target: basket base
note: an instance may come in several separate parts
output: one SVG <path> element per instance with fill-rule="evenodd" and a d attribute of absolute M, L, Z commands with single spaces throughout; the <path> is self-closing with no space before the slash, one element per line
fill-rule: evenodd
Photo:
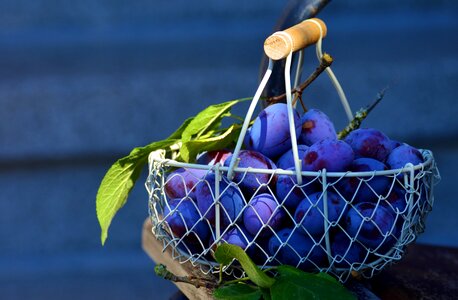
<path fill-rule="evenodd" d="M 382 299 L 453 299 L 452 295 L 456 295 L 458 283 L 458 248 L 431 246 L 414 244 L 407 247 L 408 252 L 400 263 L 396 263 L 371 279 L 349 281 L 346 285 L 360 296 L 362 293 L 375 294 Z M 144 222 L 142 236 L 142 246 L 145 252 L 158 264 L 164 264 L 172 273 L 182 276 L 187 276 L 191 275 L 217 281 L 216 275 L 204 274 L 189 262 L 181 264 L 173 258 L 170 247 L 163 253 L 163 243 L 158 241 L 152 233 L 152 224 L 148 217 Z M 212 299 L 212 289 L 197 288 L 189 284 L 181 283 L 175 283 L 180 290 L 190 299 Z M 363 287 L 371 285 L 372 292 Z"/>

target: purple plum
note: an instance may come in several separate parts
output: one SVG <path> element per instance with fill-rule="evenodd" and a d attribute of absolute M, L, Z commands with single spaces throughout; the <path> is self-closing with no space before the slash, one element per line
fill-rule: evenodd
<path fill-rule="evenodd" d="M 231 151 L 223 149 L 224 150 L 218 150 L 205 152 L 203 153 L 197 158 L 196 163 L 199 164 L 210 165 L 214 165 L 218 163 L 224 164 L 225 160 L 233 153 Z"/>
<path fill-rule="evenodd" d="M 207 172 L 206 170 L 180 168 L 170 173 L 167 177 L 164 187 L 165 192 L 169 199 L 181 198 L 190 197 L 195 200 L 195 196 L 196 186 L 199 181 L 204 177 Z"/>
<path fill-rule="evenodd" d="M 393 212 L 394 213 L 405 213 L 406 211 L 408 197 L 406 201 L 406 191 L 401 187 L 395 186 L 392 190 L 390 194 L 385 198 L 384 197 L 385 202 L 382 202 L 388 210 Z"/>
<path fill-rule="evenodd" d="M 329 117 L 321 111 L 317 109 L 309 109 L 301 118 L 302 129 L 298 141 L 302 144 L 309 145 L 309 146 L 315 143 L 327 138 L 337 140 L 337 135 L 333 124 Z"/>
<path fill-rule="evenodd" d="M 275 259 L 279 261 L 282 264 L 289 265 L 303 269 L 312 269 L 316 266 L 321 266 L 326 256 L 324 251 L 319 244 L 315 243 L 315 241 L 308 236 L 301 234 L 298 230 L 294 230 L 289 228 L 286 228 L 279 231 L 269 239 L 268 249 L 271 256 L 275 255 Z M 302 257 L 307 257 L 306 261 L 300 264 L 300 261 Z"/>
<path fill-rule="evenodd" d="M 424 162 L 421 152 L 415 148 L 406 144 L 404 144 L 392 150 L 387 159 L 387 163 L 391 169 L 396 169 L 403 168 L 407 163 L 411 163 L 414 165 L 416 165 Z"/>
<path fill-rule="evenodd" d="M 303 171 L 318 171 L 325 168 L 328 172 L 339 172 L 347 170 L 354 158 L 354 153 L 350 146 L 346 143 L 340 140 L 324 139 L 310 146 L 304 157 L 303 164 Z"/>
<path fill-rule="evenodd" d="M 236 226 L 231 228 L 224 233 L 221 237 L 221 241 L 230 244 L 238 246 L 245 250 L 248 254 L 252 253 L 254 248 L 251 244 L 250 248 L 248 245 L 253 241 L 253 236 L 249 233 L 246 230 L 246 229 L 238 225 Z M 214 244 L 214 240 L 212 236 L 210 240 L 210 245 Z"/>
<path fill-rule="evenodd" d="M 345 177 L 340 180 L 337 185 L 340 193 L 349 201 L 353 199 L 353 203 L 376 201 L 381 196 L 386 196 L 391 184 L 392 178 L 380 175 L 378 175 L 371 177 L 366 176 L 364 177 Z M 349 171 L 356 172 L 381 171 L 388 170 L 388 167 L 383 163 L 371 158 L 356 158 L 349 167 Z"/>
<path fill-rule="evenodd" d="M 219 183 L 220 199 L 219 197 L 220 205 L 220 217 L 221 221 L 220 225 L 224 227 L 229 226 L 231 223 L 239 221 L 237 218 L 241 213 L 245 203 L 244 197 L 236 187 L 229 184 L 227 179 L 223 178 Z M 215 224 L 215 173 L 211 173 L 206 176 L 204 181 L 202 181 L 197 185 L 196 192 L 197 205 L 200 212 L 211 224 Z"/>
<path fill-rule="evenodd" d="M 277 157 L 286 151 L 291 148 L 291 136 L 289 128 L 287 105 L 283 103 L 277 103 L 269 106 L 260 112 L 247 134 L 247 136 L 244 141 L 247 149 L 260 152 L 270 158 L 273 159 Z M 300 115 L 295 109 L 293 113 L 296 133 L 296 140 L 301 131 Z"/>
<path fill-rule="evenodd" d="M 393 214 L 383 206 L 373 203 L 363 202 L 357 204 L 349 209 L 348 213 L 345 219 L 345 229 L 350 236 L 355 238 L 367 247 L 374 250 L 377 249 L 381 251 L 386 250 L 393 246 L 396 240 L 394 238 L 397 231 L 395 228 L 395 218 Z"/>
<path fill-rule="evenodd" d="M 359 264 L 363 262 L 367 254 L 367 250 L 356 240 L 352 241 L 348 235 L 343 232 L 337 232 L 333 237 L 331 243 L 331 252 L 334 259 L 334 266 L 341 268 L 350 268 L 354 264 Z"/>
<path fill-rule="evenodd" d="M 243 213 L 243 222 L 248 232 L 255 236 L 261 231 L 260 235 L 264 237 L 271 235 L 272 233 L 271 229 L 274 230 L 278 229 L 281 225 L 285 215 L 284 211 L 276 201 L 272 195 L 264 193 L 257 195 L 251 199 L 248 206 Z"/>
<path fill-rule="evenodd" d="M 375 159 L 381 162 L 385 162 L 387 157 L 390 153 L 394 145 L 390 139 L 384 134 L 378 130 L 370 128 L 363 128 L 352 131 L 345 139 L 345 143 L 346 141 L 352 148 L 355 154 L 356 158 L 362 157 L 366 157 Z"/>
<path fill-rule="evenodd" d="M 257 191 L 261 184 L 266 184 L 270 183 L 272 175 L 268 174 L 255 173 L 251 172 L 244 173 L 240 172 L 235 172 L 235 175 L 233 179 L 234 182 L 237 182 L 242 191 L 251 196 L 255 191 Z M 255 151 L 245 150 L 240 150 L 238 158 L 240 159 L 238 165 L 239 168 L 247 168 L 272 169 L 276 169 L 276 165 L 267 157 L 260 153 Z M 224 161 L 224 166 L 228 167 L 233 156 L 231 155 Z M 272 184 L 275 184 L 276 177 L 274 176 Z M 261 191 L 265 190 L 265 188 L 261 188 Z"/>
<path fill-rule="evenodd" d="M 315 182 L 309 182 L 314 178 L 302 176 L 302 185 L 298 186 L 297 181 L 296 175 L 279 175 L 277 179 L 276 188 L 276 193 L 278 201 L 288 209 L 293 211 L 301 201 L 308 195 L 312 194 L 317 191 L 317 186 Z M 292 167 L 287 170 L 294 170 Z"/>
<path fill-rule="evenodd" d="M 203 220 L 194 202 L 180 199 L 173 199 L 165 206 L 164 211 L 165 222 L 167 223 L 170 228 L 171 232 L 175 238 L 183 238 L 182 242 L 179 246 L 190 252 L 195 253 L 202 251 L 207 244 L 210 231 L 208 223 Z"/>
<path fill-rule="evenodd" d="M 319 192 L 310 195 L 299 203 L 294 214 L 294 220 L 306 234 L 310 234 L 314 236 L 321 236 L 325 230 L 324 208 L 323 193 Z M 327 219 L 330 223 L 334 222 L 338 222 L 345 208 L 346 204 L 345 200 L 337 194 L 327 191 L 327 203 L 328 215 Z"/>
<path fill-rule="evenodd" d="M 277 168 L 283 169 L 285 170 L 290 168 L 294 168 L 295 166 L 292 148 L 286 152 L 277 160 L 276 164 Z M 298 155 L 300 160 L 303 160 L 304 155 L 305 157 L 306 152 L 309 147 L 305 145 L 298 145 Z"/>

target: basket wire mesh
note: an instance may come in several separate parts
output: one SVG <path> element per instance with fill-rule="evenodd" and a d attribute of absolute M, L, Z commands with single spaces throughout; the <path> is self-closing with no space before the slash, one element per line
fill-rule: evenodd
<path fill-rule="evenodd" d="M 324 169 L 317 172 L 302 172 L 298 152 L 292 110 L 290 72 L 292 52 L 286 59 L 285 82 L 292 149 L 295 166 L 294 170 L 243 168 L 237 166 L 238 158 L 248 126 L 262 92 L 272 72 L 273 64 L 272 60 L 257 90 L 249 108 L 229 166 L 182 163 L 165 157 L 165 152 L 160 150 L 151 153 L 149 157 L 149 175 L 146 182 L 146 187 L 149 194 L 148 208 L 153 227 L 153 234 L 162 241 L 164 250 L 171 248 L 173 258 L 181 263 L 189 262 L 199 267 L 204 274 L 219 272 L 219 264 L 215 262 L 212 255 L 216 246 L 222 242 L 239 244 L 262 269 L 281 264 L 289 264 L 308 271 L 320 271 L 332 274 L 342 282 L 346 282 L 354 270 L 365 277 L 371 277 L 390 263 L 400 260 L 408 244 L 413 242 L 425 228 L 425 219 L 434 202 L 433 186 L 441 178 L 430 150 L 420 150 L 425 161 L 417 165 L 407 164 L 404 168 L 391 170 L 363 172 L 328 172 Z M 274 204 L 268 217 L 264 216 L 254 204 L 259 196 L 271 198 Z M 211 194 L 208 208 L 198 207 L 195 198 L 196 190 L 204 188 Z M 288 204 L 288 199 L 299 196 L 305 209 L 301 218 Z M 229 275 L 240 277 L 245 275 L 239 266 L 234 263 L 222 270 Z M 257 181 L 256 188 L 248 193 L 240 186 L 251 176 Z M 248 213 L 251 221 L 260 225 L 256 232 L 247 232 L 244 218 Z M 288 186 L 284 197 L 277 196 L 276 185 L 279 178 Z M 242 203 L 238 210 L 232 206 L 225 199 L 236 197 Z M 340 95 L 344 94 L 330 69 L 329 75 Z M 360 202 L 361 194 L 369 198 L 364 207 Z M 317 56 L 321 57 L 321 38 L 317 44 Z M 320 224 L 309 225 L 312 215 Z M 348 104 L 344 95 L 342 102 L 348 113 Z M 382 181 L 386 187 L 382 191 L 376 186 Z M 372 234 L 372 239 L 367 240 L 366 234 Z M 336 202 L 341 208 L 336 212 Z M 353 186 L 350 194 L 347 186 Z M 259 181 L 260 173 L 265 177 Z"/>

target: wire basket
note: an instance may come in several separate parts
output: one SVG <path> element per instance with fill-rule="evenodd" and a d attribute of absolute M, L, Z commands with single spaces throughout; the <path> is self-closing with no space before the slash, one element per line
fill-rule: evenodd
<path fill-rule="evenodd" d="M 165 151 L 160 150 L 151 153 L 149 157 L 149 174 L 146 185 L 149 196 L 149 212 L 155 237 L 162 241 L 164 250 L 171 247 L 173 258 L 182 263 L 189 262 L 199 267 L 204 274 L 219 272 L 219 265 L 213 258 L 215 246 L 225 241 L 241 246 L 262 269 L 281 264 L 289 264 L 307 271 L 331 273 L 344 283 L 354 271 L 365 277 L 371 277 L 390 263 L 400 260 L 408 244 L 412 243 L 425 228 L 425 219 L 434 204 L 433 187 L 440 177 L 431 150 L 421 150 L 424 162 L 417 165 L 407 164 L 404 168 L 381 171 L 357 172 L 328 172 L 324 169 L 317 172 L 306 172 L 301 170 L 292 115 L 290 72 L 292 48 L 286 59 L 285 81 L 292 148 L 296 168 L 292 170 L 251 168 L 240 168 L 236 166 L 245 134 L 257 103 L 272 71 L 272 59 L 250 106 L 229 166 L 184 163 L 165 158 Z M 244 276 L 243 272 L 235 263 L 224 268 L 223 272 L 236 277 Z M 207 203 L 204 209 L 195 202 L 196 193 L 205 194 Z M 321 40 L 324 31 L 320 28 L 317 44 L 317 54 L 321 57 Z M 249 194 L 243 187 L 246 181 L 256 182 Z M 290 202 L 299 198 L 301 207 Z M 344 107 L 350 107 L 343 98 Z M 334 86 L 341 86 L 334 82 Z"/>

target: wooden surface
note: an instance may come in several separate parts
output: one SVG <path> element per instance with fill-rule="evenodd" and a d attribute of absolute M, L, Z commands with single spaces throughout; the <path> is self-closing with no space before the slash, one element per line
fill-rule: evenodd
<path fill-rule="evenodd" d="M 143 249 L 152 259 L 157 264 L 162 264 L 166 266 L 169 271 L 178 276 L 184 276 L 195 275 L 200 277 L 204 277 L 204 274 L 190 263 L 181 264 L 172 258 L 171 248 L 169 247 L 166 252 L 163 252 L 163 244 L 155 238 L 151 231 L 152 225 L 148 218 L 144 223 L 142 233 L 142 245 Z M 186 297 L 192 300 L 195 299 L 200 299 L 204 300 L 208 299 L 212 299 L 211 295 L 211 291 L 205 288 L 197 288 L 190 284 L 184 283 L 175 283 L 177 286 Z M 210 275 L 206 278 L 213 279 Z"/>
<path fill-rule="evenodd" d="M 391 266 L 370 280 L 364 280 L 358 285 L 368 287 L 376 295 L 382 299 L 392 300 L 403 299 L 458 299 L 458 248 L 452 248 L 415 244 L 408 247 L 407 252 L 401 262 Z M 158 264 L 164 264 L 173 273 L 180 276 L 194 274 L 202 277 L 204 275 L 189 263 L 180 264 L 172 259 L 170 250 L 162 253 L 162 244 L 152 235 L 150 222 L 147 218 L 144 224 L 142 235 L 142 243 L 144 251 Z M 177 283 L 178 288 L 190 299 L 212 299 L 210 295 L 211 291 L 203 288 L 196 288 L 190 284 Z"/>

